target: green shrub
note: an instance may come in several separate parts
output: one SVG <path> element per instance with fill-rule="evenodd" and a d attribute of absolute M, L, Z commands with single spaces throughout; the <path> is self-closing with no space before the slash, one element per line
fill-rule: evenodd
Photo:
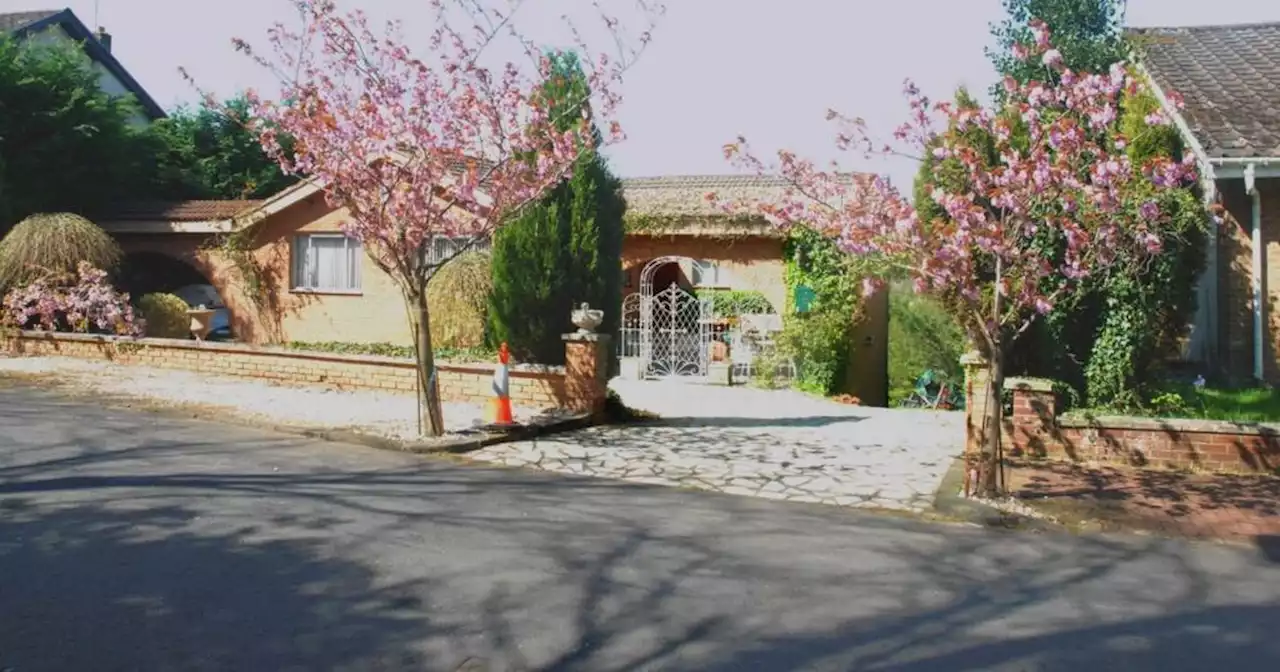
<path fill-rule="evenodd" d="M 911 396 L 917 378 L 926 370 L 931 369 L 956 383 L 963 381 L 963 369 L 958 361 L 964 352 L 966 340 L 963 332 L 946 310 L 933 299 L 913 293 L 909 285 L 903 283 L 893 286 L 890 293 L 888 354 L 889 362 L 889 398 L 891 406 Z"/>
<path fill-rule="evenodd" d="M 711 290 L 698 290 L 697 295 L 699 299 L 710 299 L 713 307 L 714 313 L 717 317 L 737 317 L 744 314 L 765 314 L 778 312 L 763 293 L 755 290 L 725 290 L 713 289 Z"/>
<path fill-rule="evenodd" d="M 793 386 L 804 391 L 825 396 L 834 394 L 844 379 L 848 362 L 850 346 L 850 333 L 854 322 L 848 312 L 832 309 L 788 316 L 779 340 L 781 351 L 793 358 L 797 370 Z"/>
<path fill-rule="evenodd" d="M 85 261 L 95 268 L 111 273 L 121 258 L 121 251 L 115 240 L 98 226 L 81 216 L 68 213 L 33 214 L 16 225 L 0 242 L 0 295 L 10 289 L 28 284 L 33 280 L 53 274 L 76 274 L 79 262 Z"/>
<path fill-rule="evenodd" d="M 367 355 L 410 359 L 414 358 L 414 350 L 412 346 L 405 346 L 388 343 L 307 342 L 292 341 L 285 344 L 286 349 L 302 351 L 323 352 L 338 354 Z M 474 348 L 435 348 L 435 357 L 437 361 L 457 362 L 497 362 L 497 353 L 484 347 Z"/>
<path fill-rule="evenodd" d="M 138 301 L 138 308 L 145 322 L 145 331 L 147 336 L 159 338 L 173 338 L 177 339 L 188 338 L 191 334 L 190 326 L 191 320 L 187 313 L 189 308 L 185 301 L 173 294 L 153 293 L 142 296 Z"/>

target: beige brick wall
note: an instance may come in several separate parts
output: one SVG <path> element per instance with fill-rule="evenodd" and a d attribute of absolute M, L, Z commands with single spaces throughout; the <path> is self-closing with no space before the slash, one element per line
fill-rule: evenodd
<path fill-rule="evenodd" d="M 628 235 L 623 244 L 624 296 L 639 291 L 639 276 L 645 265 L 653 259 L 664 256 L 678 256 L 717 261 L 726 269 L 730 279 L 728 289 L 761 291 L 778 311 L 783 312 L 786 297 L 782 244 L 781 239 L 758 236 L 730 238 L 691 235 L 663 236 Z"/>
<path fill-rule="evenodd" d="M 113 337 L 23 332 L 19 335 L 0 336 L 2 351 L 27 356 L 62 356 L 271 381 L 284 384 L 318 386 L 342 390 L 414 391 L 416 369 L 412 361 L 390 358 L 293 351 L 258 346 L 163 339 L 117 339 Z M 590 353 L 575 343 L 569 343 L 567 354 L 574 366 L 570 369 L 523 370 L 516 368 L 510 371 L 510 395 L 513 405 L 536 409 L 556 407 L 583 410 L 603 408 L 605 387 L 596 374 L 596 364 L 584 360 Z M 488 403 L 493 397 L 491 386 L 494 365 L 437 363 L 442 401 L 477 403 Z M 587 379 L 580 381 L 566 379 L 566 371 L 576 372 Z"/>
<path fill-rule="evenodd" d="M 179 234 L 122 234 L 118 237 L 125 252 L 159 252 L 188 262 L 212 282 L 232 313 L 233 328 L 239 340 L 257 344 L 278 343 L 290 341 L 412 344 L 411 331 L 401 292 L 391 277 L 381 271 L 366 255 L 362 256 L 361 291 L 355 294 L 297 292 L 290 288 L 291 244 L 295 235 L 305 233 L 340 232 L 345 211 L 332 209 L 317 195 L 259 223 L 251 244 L 253 258 L 261 272 L 262 290 L 253 297 L 233 259 L 218 251 L 205 249 L 213 240 L 212 236 Z"/>

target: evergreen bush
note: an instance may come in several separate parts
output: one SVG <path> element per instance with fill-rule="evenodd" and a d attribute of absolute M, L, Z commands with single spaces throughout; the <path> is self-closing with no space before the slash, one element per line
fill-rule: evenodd
<path fill-rule="evenodd" d="M 138 301 L 138 308 L 144 320 L 146 335 L 150 337 L 179 339 L 188 338 L 191 334 L 190 326 L 191 320 L 187 313 L 189 307 L 186 302 L 176 295 L 164 293 L 150 293 L 142 296 Z"/>
<path fill-rule="evenodd" d="M 616 335 L 621 309 L 621 256 L 625 202 L 621 193 L 621 181 L 610 172 L 603 157 L 593 148 L 586 150 L 566 180 L 497 231 L 492 246 L 492 287 L 488 316 L 490 345 L 506 342 L 516 360 L 555 365 L 564 363 L 564 345 L 560 336 L 571 330 L 570 313 L 583 302 L 604 311 L 604 322 L 597 331 Z M 555 54 L 558 75 L 549 79 L 546 92 L 553 100 L 582 99 L 577 92 L 586 87 L 585 78 L 573 54 Z M 561 114 L 564 119 L 580 119 L 581 115 Z"/>

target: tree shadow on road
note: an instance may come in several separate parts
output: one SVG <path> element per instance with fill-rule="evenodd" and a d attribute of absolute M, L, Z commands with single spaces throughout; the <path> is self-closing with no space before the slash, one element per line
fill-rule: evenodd
<path fill-rule="evenodd" d="M 1280 669 L 1280 569 L 1261 558 L 1225 548 L 1153 539 L 992 532 L 809 506 L 504 469 L 458 466 L 360 448 L 244 432 L 227 442 L 162 423 L 145 432 L 124 422 L 85 423 L 42 449 L 31 442 L 22 459 L 0 464 L 0 585 L 4 599 L 0 664 L 31 669 L 452 669 L 469 657 L 488 670 L 839 670 Z"/>
<path fill-rule="evenodd" d="M 424 659 L 419 644 L 437 633 L 430 622 L 411 617 L 415 604 L 402 602 L 403 597 L 425 588 L 423 579 L 402 585 L 378 585 L 376 573 L 363 566 L 326 555 L 314 540 L 257 539 L 251 530 L 195 528 L 200 512 L 180 506 L 163 505 L 114 510 L 105 501 L 85 506 L 51 507 L 7 497 L 0 504 L 0 668 L 23 671 L 112 669 L 281 670 L 297 666 L 330 670 L 421 669 Z"/>

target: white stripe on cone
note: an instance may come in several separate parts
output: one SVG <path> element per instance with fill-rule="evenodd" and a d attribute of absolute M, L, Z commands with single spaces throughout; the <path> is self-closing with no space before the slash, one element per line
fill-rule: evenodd
<path fill-rule="evenodd" d="M 509 397 L 509 378 L 508 369 L 505 364 L 499 364 L 494 373 L 492 384 L 492 388 L 495 395 L 500 398 L 505 398 Z"/>

